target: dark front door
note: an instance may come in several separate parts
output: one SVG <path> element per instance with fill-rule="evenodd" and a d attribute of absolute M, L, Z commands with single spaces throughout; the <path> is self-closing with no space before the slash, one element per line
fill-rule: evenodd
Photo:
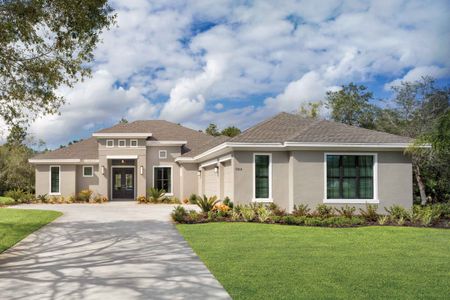
<path fill-rule="evenodd" d="M 134 181 L 134 168 L 113 168 L 112 174 L 113 176 L 113 186 L 112 199 L 134 199 L 134 188 L 135 190 Z"/>

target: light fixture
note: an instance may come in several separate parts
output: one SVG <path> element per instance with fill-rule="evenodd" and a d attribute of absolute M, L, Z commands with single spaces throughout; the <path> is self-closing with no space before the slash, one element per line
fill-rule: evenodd
<path fill-rule="evenodd" d="M 218 169 L 217 165 L 214 169 L 214 172 L 217 173 L 218 173 Z"/>
<path fill-rule="evenodd" d="M 197 171 L 197 176 L 201 176 L 201 171 L 199 171 L 201 170 Z"/>
<path fill-rule="evenodd" d="M 122 159 L 121 162 L 123 164 L 126 162 Z"/>
<path fill-rule="evenodd" d="M 105 173 L 105 167 L 103 166 L 101 166 L 101 172 L 103 176 Z"/>
<path fill-rule="evenodd" d="M 144 169 L 144 167 L 142 166 L 140 166 L 140 174 L 143 175 Z"/>

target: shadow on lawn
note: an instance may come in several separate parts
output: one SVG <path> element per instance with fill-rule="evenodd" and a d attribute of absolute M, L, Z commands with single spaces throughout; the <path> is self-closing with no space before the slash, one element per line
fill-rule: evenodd
<path fill-rule="evenodd" d="M 2 293 L 1 299 L 85 299 L 89 298 L 102 299 L 106 298 L 117 299 L 184 299 L 227 298 L 220 286 L 170 223 L 154 220 L 143 220 L 141 221 L 125 221 L 103 222 L 86 221 L 80 222 L 58 222 L 51 224 L 15 247 L 0 255 L 0 289 Z"/>

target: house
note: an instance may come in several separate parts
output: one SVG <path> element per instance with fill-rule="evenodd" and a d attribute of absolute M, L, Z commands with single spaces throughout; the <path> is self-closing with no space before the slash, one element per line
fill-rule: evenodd
<path fill-rule="evenodd" d="M 136 121 L 131 123 L 121 124 L 93 133 L 92 137 L 64 148 L 38 155 L 29 161 L 36 167 L 36 194 L 60 195 L 65 196 L 73 195 L 84 189 L 90 189 L 113 200 L 134 199 L 138 196 L 145 195 L 148 188 L 153 187 L 166 190 L 168 194 L 183 199 L 193 193 L 208 196 L 216 195 L 221 199 L 228 196 L 236 203 L 241 204 L 253 202 L 273 202 L 291 211 L 295 204 L 303 203 L 315 208 L 316 204 L 346 205 L 360 206 L 369 203 L 379 204 L 380 208 L 397 204 L 407 207 L 411 206 L 413 194 L 411 158 L 403 153 L 411 142 L 410 138 L 364 129 L 324 120 L 307 119 L 293 114 L 281 113 L 231 138 L 225 137 L 213 137 L 180 125 L 161 120 Z"/>

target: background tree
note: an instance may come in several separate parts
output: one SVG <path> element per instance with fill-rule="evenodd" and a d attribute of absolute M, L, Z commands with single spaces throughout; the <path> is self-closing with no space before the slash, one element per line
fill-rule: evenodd
<path fill-rule="evenodd" d="M 93 51 L 99 41 L 102 30 L 109 27 L 114 22 L 115 16 L 106 0 L 89 0 L 77 1 L 55 0 L 5 0 L 0 2 L 0 116 L 10 125 L 26 125 L 30 119 L 42 114 L 52 114 L 57 112 L 59 108 L 64 102 L 64 98 L 54 92 L 62 85 L 71 87 L 78 81 L 89 75 L 91 71 L 89 63 L 93 60 Z"/>
<path fill-rule="evenodd" d="M 123 117 L 119 120 L 119 124 L 125 124 L 129 123 L 127 119 Z"/>
<path fill-rule="evenodd" d="M 230 137 L 233 137 L 241 133 L 241 130 L 238 128 L 234 126 L 231 126 L 224 128 L 221 132 L 222 135 Z"/>
<path fill-rule="evenodd" d="M 298 114 L 303 117 L 317 119 L 319 119 L 321 110 L 323 105 L 323 102 L 319 101 L 317 102 L 308 102 L 306 105 L 305 103 L 301 105 L 298 111 Z"/>
<path fill-rule="evenodd" d="M 368 102 L 373 98 L 372 92 L 368 91 L 364 85 L 356 85 L 351 83 L 347 85 L 343 85 L 341 90 L 337 91 L 328 91 L 326 94 L 326 107 L 331 110 L 331 118 L 335 121 L 347 124 L 371 129 L 375 128 L 375 122 L 377 107 Z"/>
<path fill-rule="evenodd" d="M 220 135 L 220 131 L 219 133 L 218 128 L 216 124 L 212 123 L 210 123 L 208 127 L 207 127 L 205 131 L 206 133 L 207 134 L 213 136 L 218 136 Z"/>

